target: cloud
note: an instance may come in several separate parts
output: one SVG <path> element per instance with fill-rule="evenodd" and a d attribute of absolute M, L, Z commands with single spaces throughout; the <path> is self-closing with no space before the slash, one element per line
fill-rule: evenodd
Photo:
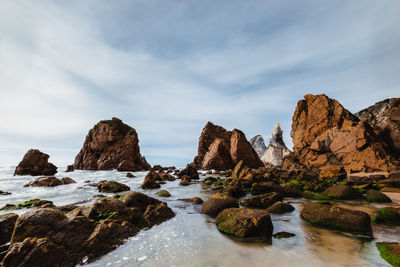
<path fill-rule="evenodd" d="M 400 5 L 397 1 L 334 2 L 311 0 L 295 3 L 291 1 L 257 1 L 251 2 L 227 1 L 69 1 L 65 2 L 12 0 L 3 2 L 0 12 L 0 115 L 0 165 L 15 165 L 28 148 L 37 147 L 51 154 L 54 163 L 61 165 L 72 163 L 82 144 L 87 131 L 99 120 L 118 116 L 138 131 L 142 153 L 154 164 L 161 162 L 166 165 L 183 165 L 191 160 L 197 151 L 197 139 L 208 119 L 229 129 L 238 128 L 243 130 L 249 138 L 257 134 L 269 135 L 277 122 L 281 122 L 285 140 L 290 147 L 290 130 L 291 118 L 297 101 L 306 93 L 325 93 L 337 99 L 352 111 L 356 111 L 384 98 L 398 96 L 400 55 L 397 51 L 400 41 L 398 10 Z"/>

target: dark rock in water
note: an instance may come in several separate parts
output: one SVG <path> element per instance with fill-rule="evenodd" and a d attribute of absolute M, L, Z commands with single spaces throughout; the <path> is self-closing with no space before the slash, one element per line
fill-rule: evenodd
<path fill-rule="evenodd" d="M 232 183 L 221 191 L 222 194 L 232 197 L 237 198 L 241 197 L 246 195 L 246 193 L 242 187 L 240 185 Z"/>
<path fill-rule="evenodd" d="M 374 190 L 368 190 L 366 193 L 366 199 L 370 202 L 392 202 L 390 198 L 388 196 L 381 192 Z"/>
<path fill-rule="evenodd" d="M 386 207 L 379 209 L 379 213 L 378 218 L 382 221 L 388 222 L 388 223 L 400 225 L 400 208 L 390 207 Z"/>
<path fill-rule="evenodd" d="M 82 149 L 76 157 L 74 165 L 75 169 L 98 170 L 107 170 L 116 169 L 120 171 L 136 171 L 149 170 L 151 167 L 140 153 L 138 136 L 135 129 L 125 124 L 119 118 L 112 118 L 112 120 L 105 120 L 98 123 L 90 130 L 87 136 Z"/>
<path fill-rule="evenodd" d="M 75 183 L 77 182 L 68 177 L 65 177 L 60 179 L 53 176 L 43 176 L 45 177 L 40 177 L 32 181 L 25 185 L 23 186 L 26 187 L 51 187 L 68 184 Z"/>
<path fill-rule="evenodd" d="M 4 257 L 1 266 L 75 266 L 79 264 L 88 263 L 113 250 L 119 245 L 123 244 L 127 238 L 134 235 L 141 229 L 153 226 L 175 216 L 173 212 L 165 203 L 137 192 L 130 192 L 123 195 L 120 200 L 113 198 L 101 198 L 89 207 L 78 207 L 66 214 L 55 208 L 40 208 L 25 213 L 18 217 L 15 223 L 14 232 L 11 238 L 11 245 L 0 254 Z"/>
<path fill-rule="evenodd" d="M 73 172 L 75 169 L 73 165 L 68 165 L 67 168 L 66 172 Z"/>
<path fill-rule="evenodd" d="M 372 231 L 370 223 L 371 219 L 367 213 L 334 206 L 315 204 L 306 204 L 303 209 L 301 213 L 301 218 L 305 219 L 305 220 L 318 225 L 339 230 L 351 232 L 355 232 L 367 235 L 372 237 Z"/>
<path fill-rule="evenodd" d="M 48 163 L 49 155 L 42 152 L 36 149 L 31 149 L 27 151 L 22 160 L 18 165 L 15 170 L 14 175 L 30 175 L 34 176 L 43 175 L 54 175 L 57 171 L 57 167 L 51 163 Z"/>
<path fill-rule="evenodd" d="M 217 193 L 212 196 L 206 201 L 204 203 L 201 209 L 201 212 L 208 215 L 212 217 L 216 217 L 221 211 L 227 208 L 237 208 L 239 207 L 238 203 L 236 199 L 219 193 Z"/>
<path fill-rule="evenodd" d="M 129 172 L 126 174 L 126 177 L 131 178 L 135 178 L 136 176 Z"/>
<path fill-rule="evenodd" d="M 162 171 L 163 169 L 164 168 L 160 165 L 154 165 L 152 168 L 152 170 L 157 171 Z"/>
<path fill-rule="evenodd" d="M 179 184 L 181 186 L 187 186 L 191 184 L 189 179 L 181 179 L 181 180 Z M 183 176 L 186 177 L 188 176 Z"/>
<path fill-rule="evenodd" d="M 9 195 L 12 193 L 8 192 L 2 191 L 0 189 L 0 195 Z"/>
<path fill-rule="evenodd" d="M 207 177 L 207 178 L 203 180 L 203 183 L 206 185 L 210 185 L 216 182 L 217 182 L 218 179 L 214 177 Z"/>
<path fill-rule="evenodd" d="M 275 239 L 288 238 L 296 236 L 295 234 L 283 231 L 284 232 L 279 232 L 273 235 L 273 236 Z"/>
<path fill-rule="evenodd" d="M 24 208 L 43 207 L 53 207 L 53 203 L 52 201 L 37 199 L 32 199 L 19 204 L 14 205 L 12 204 L 7 204 L 0 209 L 1 210 L 15 210 Z"/>
<path fill-rule="evenodd" d="M 271 237 L 273 231 L 273 227 L 269 213 L 267 211 L 258 209 L 250 209 L 231 208 L 225 209 L 219 213 L 216 219 L 216 224 L 219 230 L 225 233 L 231 234 L 242 238 L 255 237 L 262 238 L 266 238 Z"/>
<path fill-rule="evenodd" d="M 294 211 L 295 209 L 292 205 L 279 201 L 267 208 L 267 210 L 268 212 L 274 214 L 280 214 Z"/>
<path fill-rule="evenodd" d="M 0 215 L 0 245 L 4 244 L 10 241 L 14 228 L 15 223 L 18 217 L 18 215 L 13 213 L 6 213 L 8 214 L 4 214 Z"/>
<path fill-rule="evenodd" d="M 392 172 L 388 174 L 388 179 L 400 179 L 400 171 L 396 171 L 398 172 Z"/>
<path fill-rule="evenodd" d="M 192 197 L 194 198 L 190 198 L 178 199 L 178 200 L 186 202 L 188 202 L 196 204 L 202 204 L 203 202 L 203 200 L 199 197 Z"/>
<path fill-rule="evenodd" d="M 240 204 L 247 207 L 256 208 L 267 208 L 272 205 L 278 201 L 282 201 L 283 197 L 279 193 L 271 192 L 273 193 L 269 193 L 241 200 Z"/>
<path fill-rule="evenodd" d="M 209 121 L 204 128 L 199 139 L 198 154 L 193 161 L 197 168 L 202 169 L 208 169 L 225 170 L 232 169 L 239 161 L 243 160 L 246 165 L 253 168 L 263 167 L 263 164 L 259 157 L 245 137 L 244 133 L 239 130 L 235 129 L 232 131 L 228 131 L 222 127 L 215 125 Z"/>
<path fill-rule="evenodd" d="M 130 187 L 124 184 L 114 181 L 100 181 L 97 185 L 99 192 L 108 193 L 116 193 L 130 190 Z"/>
<path fill-rule="evenodd" d="M 379 251 L 382 258 L 384 259 L 393 266 L 397 267 L 400 266 L 400 243 L 392 242 L 377 242 L 376 245 Z"/>
<path fill-rule="evenodd" d="M 199 174 L 198 174 L 196 166 L 193 164 L 187 164 L 185 168 L 181 170 L 178 174 L 178 177 L 181 178 L 184 176 L 189 176 L 191 180 L 192 179 L 199 179 Z"/>
<path fill-rule="evenodd" d="M 322 195 L 328 196 L 331 199 L 335 199 L 348 200 L 357 199 L 361 198 L 361 193 L 352 187 L 351 186 L 343 185 L 334 185 L 326 189 L 323 193 L 322 191 Z"/>
<path fill-rule="evenodd" d="M 272 182 L 262 182 L 258 183 L 253 183 L 251 189 L 251 194 L 253 195 L 257 195 L 274 192 L 277 186 L 280 186 L 278 185 L 277 185 Z"/>
<path fill-rule="evenodd" d="M 162 180 L 162 179 L 159 173 L 153 170 L 150 170 L 150 171 L 146 176 L 141 186 L 142 189 L 152 189 L 159 188 L 162 186 L 157 182 Z"/>
<path fill-rule="evenodd" d="M 156 194 L 161 197 L 169 197 L 172 195 L 166 190 L 162 190 L 156 193 Z"/>

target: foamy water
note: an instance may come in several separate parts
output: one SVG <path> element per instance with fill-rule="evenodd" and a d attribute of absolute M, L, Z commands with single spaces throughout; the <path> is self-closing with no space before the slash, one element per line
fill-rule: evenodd
<path fill-rule="evenodd" d="M 200 183 L 184 187 L 179 185 L 179 180 L 162 185 L 161 189 L 165 189 L 171 193 L 171 198 L 162 198 L 155 195 L 160 189 L 146 190 L 139 189 L 146 172 L 135 172 L 136 178 L 126 178 L 126 172 L 108 171 L 77 171 L 69 173 L 64 172 L 65 168 L 59 168 L 60 172 L 55 176 L 72 178 L 78 183 L 51 188 L 29 187 L 22 186 L 35 178 L 30 176 L 13 176 L 14 168 L 0 168 L 0 190 L 11 192 L 11 195 L 0 196 L 0 205 L 20 203 L 33 198 L 38 198 L 53 201 L 55 205 L 64 205 L 78 202 L 84 205 L 88 205 L 95 200 L 94 195 L 99 194 L 96 187 L 90 186 L 86 181 L 93 183 L 103 180 L 115 180 L 128 185 L 133 190 L 142 192 L 166 202 L 176 212 L 176 217 L 128 239 L 125 244 L 88 266 L 226 266 L 390 266 L 380 257 L 374 242 L 383 241 L 400 242 L 400 226 L 373 225 L 375 239 L 371 241 L 366 241 L 351 235 L 314 226 L 300 219 L 299 215 L 302 205 L 308 200 L 300 199 L 285 199 L 286 202 L 291 202 L 296 209 L 294 212 L 281 215 L 271 215 L 274 227 L 274 233 L 284 231 L 295 233 L 295 237 L 284 239 L 272 239 L 272 243 L 266 243 L 254 241 L 243 241 L 221 233 L 217 229 L 213 219 L 199 213 L 201 206 L 179 201 L 176 199 L 198 196 L 205 200 L 214 192 Z M 342 205 L 352 206 L 373 213 L 375 208 L 383 205 L 374 205 L 361 201 L 344 202 Z M 14 212 L 19 214 L 28 210 L 22 209 Z"/>

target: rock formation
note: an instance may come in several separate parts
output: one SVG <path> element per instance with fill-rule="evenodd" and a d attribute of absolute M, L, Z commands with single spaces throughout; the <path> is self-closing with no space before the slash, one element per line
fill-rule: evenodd
<path fill-rule="evenodd" d="M 283 140 L 282 131 L 279 124 L 278 122 L 271 136 L 269 144 L 261 158 L 261 160 L 265 163 L 269 163 L 275 166 L 281 165 L 283 157 L 289 154 L 291 152 L 290 151 L 286 146 Z"/>
<path fill-rule="evenodd" d="M 193 161 L 197 168 L 202 169 L 210 169 L 223 170 L 232 169 L 242 159 L 246 166 L 254 168 L 262 167 L 263 164 L 257 154 L 251 146 L 251 145 L 247 140 L 245 135 L 242 131 L 235 129 L 232 131 L 228 131 L 222 127 L 215 125 L 209 121 L 204 128 L 199 139 L 198 154 Z"/>
<path fill-rule="evenodd" d="M 120 171 L 134 171 L 149 170 L 151 167 L 140 153 L 138 136 L 135 129 L 125 124 L 119 118 L 112 118 L 112 120 L 107 120 L 101 121 L 94 126 L 89 132 L 84 143 L 83 147 L 75 159 L 74 167 L 75 169 L 98 170 L 107 170 L 116 169 Z"/>
<path fill-rule="evenodd" d="M 394 151 L 399 159 L 400 155 L 400 98 L 393 98 L 381 101 L 355 114 L 360 120 L 365 121 L 374 126 L 378 128 L 381 132 L 381 136 L 387 140 L 390 146 L 390 147 L 394 148 Z"/>
<path fill-rule="evenodd" d="M 261 135 L 257 135 L 250 139 L 250 143 L 253 148 L 261 159 L 267 148 L 264 141 L 263 137 Z"/>
<path fill-rule="evenodd" d="M 389 145 L 380 136 L 377 129 L 374 129 L 369 123 L 360 121 L 357 117 L 347 110 L 338 102 L 323 95 L 309 95 L 304 96 L 305 99 L 299 101 L 292 119 L 292 128 L 291 135 L 293 140 L 295 157 L 303 164 L 318 167 L 329 165 L 344 166 L 347 171 L 370 171 L 395 169 L 397 164 L 391 155 Z"/>
<path fill-rule="evenodd" d="M 57 167 L 53 164 L 48 162 L 49 155 L 42 152 L 36 149 L 31 149 L 27 151 L 22 160 L 18 165 L 15 170 L 14 175 L 30 175 L 34 176 L 43 175 L 54 175 L 57 171 Z"/>

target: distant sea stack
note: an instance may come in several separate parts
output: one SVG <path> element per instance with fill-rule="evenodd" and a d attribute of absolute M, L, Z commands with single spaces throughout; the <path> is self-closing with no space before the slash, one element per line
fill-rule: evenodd
<path fill-rule="evenodd" d="M 390 144 L 383 138 L 380 130 L 366 121 L 360 121 L 360 119 L 344 108 L 339 102 L 324 95 L 315 95 L 307 94 L 302 101 L 301 99 L 298 103 L 292 119 L 292 127 L 291 136 L 293 140 L 295 158 L 302 164 L 316 167 L 329 166 L 343 166 L 348 172 L 375 171 L 385 171 L 399 168 L 398 163 L 391 152 Z"/>
<path fill-rule="evenodd" d="M 75 159 L 74 166 L 75 169 L 93 170 L 107 170 L 116 169 L 120 171 L 134 171 L 149 170 L 151 167 L 140 153 L 139 142 L 138 136 L 135 129 L 125 124 L 119 118 L 112 118 L 112 120 L 104 120 L 99 122 L 91 129 L 86 137 L 83 147 Z"/>
<path fill-rule="evenodd" d="M 262 155 L 263 156 L 267 148 L 264 141 L 263 137 L 261 135 L 257 135 L 250 139 L 250 143 L 253 148 L 261 159 Z"/>
<path fill-rule="evenodd" d="M 283 132 L 280 127 L 281 126 L 278 122 L 271 136 L 269 144 L 261 158 L 261 159 L 264 163 L 268 163 L 277 166 L 281 165 L 283 157 L 287 155 L 291 152 L 286 146 L 283 140 Z"/>
<path fill-rule="evenodd" d="M 14 175 L 30 175 L 34 176 L 43 175 L 54 175 L 57 171 L 57 167 L 53 164 L 48 162 L 49 155 L 42 152 L 36 149 L 31 149 L 27 151 L 22 160 L 18 165 L 15 170 Z"/>
<path fill-rule="evenodd" d="M 198 154 L 193 161 L 197 168 L 208 170 L 212 169 L 221 170 L 233 169 L 235 165 L 242 160 L 245 165 L 252 168 L 256 168 L 264 166 L 259 157 L 247 140 L 245 135 L 242 131 L 235 129 L 232 131 L 228 131 L 222 127 L 209 122 L 208 122 L 203 129 L 203 130 L 199 139 Z"/>

